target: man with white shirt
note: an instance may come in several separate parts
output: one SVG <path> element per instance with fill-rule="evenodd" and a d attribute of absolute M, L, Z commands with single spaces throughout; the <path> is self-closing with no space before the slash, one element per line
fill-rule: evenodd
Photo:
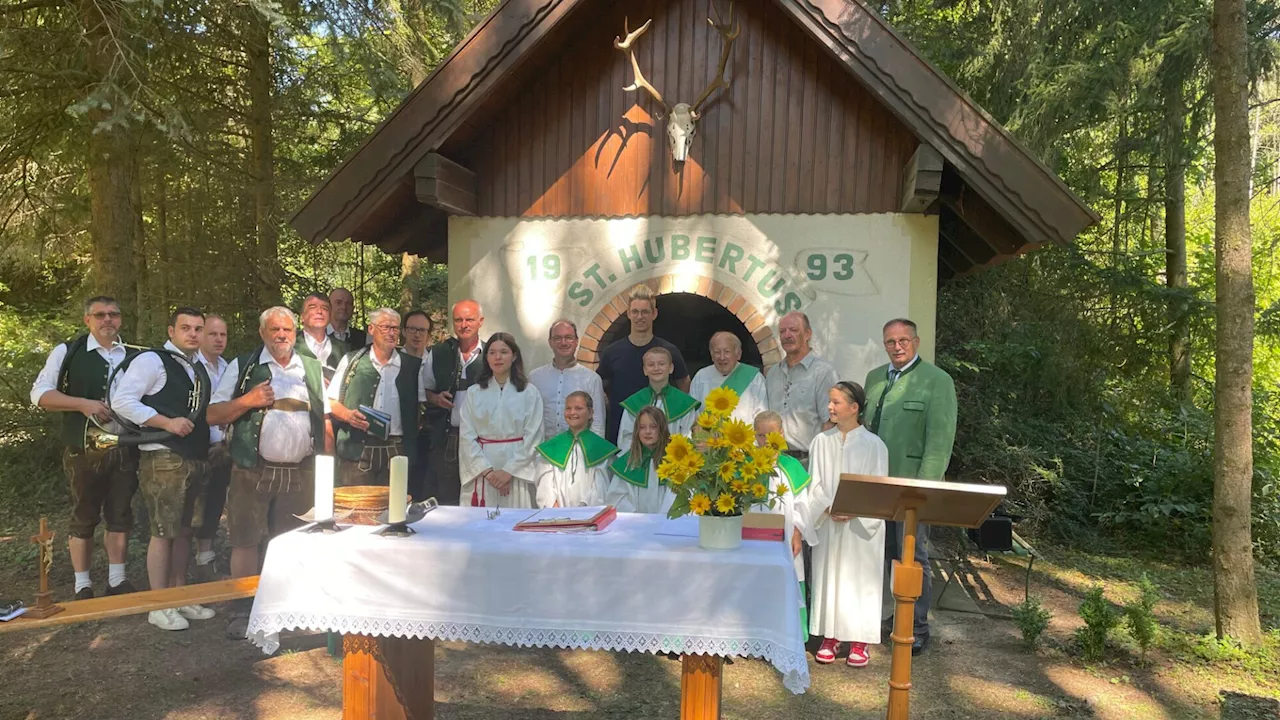
<path fill-rule="evenodd" d="M 595 408 L 605 408 L 602 380 L 595 372 L 578 364 L 576 357 L 579 341 L 576 325 L 569 320 L 561 319 L 552 324 L 549 331 L 549 344 L 554 356 L 551 363 L 532 370 L 529 374 L 529 380 L 540 392 L 543 398 L 544 420 L 543 424 L 544 438 L 549 439 L 562 433 L 569 429 L 564 417 L 564 401 L 572 392 L 585 391 L 591 398 Z M 594 415 L 589 429 L 603 438 L 605 432 L 605 414 L 602 410 Z"/>
<path fill-rule="evenodd" d="M 337 455 L 340 460 L 339 477 L 342 485 L 387 485 L 389 480 L 389 463 L 391 456 L 406 455 L 412 465 L 416 460 L 417 444 L 404 442 L 404 434 L 416 432 L 419 403 L 426 399 L 420 380 L 421 360 L 396 349 L 401 324 L 399 313 L 385 306 L 370 313 L 370 329 L 373 339 L 372 344 L 349 353 L 343 358 L 327 391 L 334 423 Z M 369 418 L 360 410 L 361 405 L 378 411 L 388 418 L 386 436 L 370 431 Z"/>
<path fill-rule="evenodd" d="M 839 379 L 833 366 L 811 350 L 812 331 L 809 319 L 802 312 L 791 312 L 779 320 L 778 331 L 784 354 L 783 361 L 769 368 L 766 378 L 768 409 L 778 413 L 783 418 L 783 433 L 788 446 L 787 453 L 800 460 L 807 468 L 810 445 L 816 435 L 830 427 L 828 407 L 830 389 L 835 386 Z"/>
<path fill-rule="evenodd" d="M 301 330 L 297 331 L 296 351 L 301 354 L 319 361 L 323 371 L 326 387 L 330 381 L 339 363 L 348 350 L 348 346 L 343 341 L 332 338 L 328 331 L 331 311 L 329 297 L 323 294 L 314 292 L 308 294 L 303 300 L 301 314 Z"/>
<path fill-rule="evenodd" d="M 692 380 L 690 394 L 697 400 L 705 404 L 706 395 L 716 388 L 725 387 L 734 391 L 740 398 L 731 417 L 754 426 L 756 415 L 768 409 L 767 393 L 764 376 L 755 367 L 741 363 L 742 347 L 740 338 L 732 332 L 720 331 L 711 336 L 709 345 L 713 364 L 698 371 Z"/>
<path fill-rule="evenodd" d="M 231 462 L 225 441 L 226 429 L 224 424 L 210 423 L 210 444 L 208 477 L 204 494 L 202 523 L 194 532 L 196 551 L 195 555 L 196 565 L 194 574 L 198 582 L 209 582 L 217 579 L 215 556 L 213 542 L 220 525 L 222 515 L 226 502 L 231 470 Z M 229 364 L 222 356 L 227 344 L 228 332 L 225 320 L 219 315 L 210 313 L 205 316 L 203 335 L 197 359 L 204 367 L 209 376 L 209 388 L 216 388 Z"/>
<path fill-rule="evenodd" d="M 102 451 L 86 448 L 85 437 L 90 417 L 105 425 L 113 419 L 106 402 L 108 377 L 131 353 L 119 339 L 122 314 L 116 299 L 98 295 L 85 301 L 83 320 L 89 332 L 54 347 L 31 389 L 31 403 L 47 411 L 62 413 L 63 468 L 69 482 L 73 508 L 68 532 L 71 562 L 75 575 L 75 600 L 94 598 L 90 575 L 95 527 L 103 520 L 107 524 L 103 544 L 108 557 L 109 576 L 106 596 L 134 591 L 126 576 L 127 542 L 133 523 L 131 500 L 137 486 L 137 454 L 134 448 L 117 447 Z"/>
<path fill-rule="evenodd" d="M 456 303 L 450 311 L 455 335 L 433 346 L 422 365 L 422 386 L 426 392 L 428 407 L 427 421 L 432 455 L 427 493 L 443 505 L 458 505 L 461 487 L 458 466 L 460 408 L 468 388 L 475 382 L 484 366 L 483 356 L 484 345 L 480 340 L 480 331 L 484 320 L 480 305 L 475 300 L 465 299 Z"/>
<path fill-rule="evenodd" d="M 205 403 L 210 395 L 209 379 L 203 365 L 195 360 L 202 338 L 204 315 L 199 309 L 179 306 L 170 317 L 167 330 L 169 339 L 161 350 L 138 353 L 123 370 L 121 380 L 111 388 L 111 406 L 118 416 L 137 425 L 170 433 L 167 440 L 140 445 L 139 484 L 150 517 L 151 535 L 146 564 L 151 590 L 185 585 L 193 526 L 202 522 L 202 491 L 207 476 L 210 432 L 204 412 L 188 418 L 192 406 Z M 149 612 L 149 622 L 164 630 L 183 630 L 189 626 L 188 620 L 213 618 L 215 612 L 198 604 Z M 184 356 L 189 362 L 179 361 L 173 354 Z"/>
<path fill-rule="evenodd" d="M 314 501 L 314 456 L 325 452 L 330 406 L 319 361 L 295 351 L 296 327 L 293 312 L 277 305 L 260 314 L 259 329 L 262 345 L 231 361 L 215 389 L 208 414 L 211 423 L 230 423 L 233 428 L 229 453 L 233 462 L 228 507 L 228 541 L 232 548 L 231 573 L 234 578 L 258 574 L 261 543 L 301 524 L 293 515 L 305 513 Z M 233 610 L 227 633 L 232 638 L 244 638 L 251 603 L 240 602 Z"/>
<path fill-rule="evenodd" d="M 331 291 L 329 295 L 332 316 L 328 329 L 328 335 L 342 342 L 350 350 L 356 350 L 370 343 L 373 336 L 349 324 L 354 313 L 354 298 L 350 290 L 339 287 Z"/>

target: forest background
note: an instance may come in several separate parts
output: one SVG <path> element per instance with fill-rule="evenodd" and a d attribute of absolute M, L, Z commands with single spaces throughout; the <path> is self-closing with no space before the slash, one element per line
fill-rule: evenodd
<path fill-rule="evenodd" d="M 169 309 L 187 303 L 223 314 L 232 329 L 232 351 L 249 347 L 260 308 L 341 284 L 356 291 L 358 320 L 377 305 L 424 306 L 444 320 L 445 268 L 343 242 L 311 246 L 290 230 L 286 218 L 497 0 L 248 0 L 9 0 L 0 7 L 0 468 L 0 509 L 23 516 L 64 507 L 66 492 L 50 417 L 29 405 L 29 386 L 50 347 L 80 331 L 80 299 L 103 291 L 122 299 L 129 342 L 160 342 Z M 1066 181 L 1104 220 L 1070 247 L 1045 249 L 940 288 L 938 362 L 957 379 L 961 419 L 951 474 L 1009 485 L 1014 504 L 1041 536 L 1079 547 L 1151 551 L 1177 562 L 1203 563 L 1210 553 L 1213 468 L 1215 323 L 1213 101 L 1210 92 L 1211 3 L 1204 0 L 896 0 L 875 6 L 909 40 Z M 1278 0 L 1249 0 L 1253 272 L 1256 286 L 1253 537 L 1257 559 L 1280 565 L 1280 80 L 1274 73 L 1280 13 Z"/>

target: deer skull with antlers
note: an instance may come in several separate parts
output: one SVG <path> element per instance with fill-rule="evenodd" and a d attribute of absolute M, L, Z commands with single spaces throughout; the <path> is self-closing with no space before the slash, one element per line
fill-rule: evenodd
<path fill-rule="evenodd" d="M 725 78 L 725 70 L 732 46 L 740 32 L 740 26 L 734 25 L 732 1 L 729 6 L 727 22 L 721 22 L 714 0 L 711 1 L 711 7 L 714 18 L 707 18 L 707 22 L 720 34 L 724 43 L 721 51 L 716 77 L 706 87 L 693 104 L 681 102 L 672 106 L 667 104 L 660 92 L 646 80 L 638 64 L 633 46 L 634 42 L 650 28 L 652 18 L 634 31 L 629 31 L 629 23 L 624 19 L 625 38 L 615 38 L 614 46 L 628 55 L 634 73 L 635 81 L 624 89 L 629 92 L 645 89 L 662 108 L 659 120 L 665 114 L 668 120 L 667 131 L 674 162 L 681 163 L 686 160 L 696 131 L 696 124 L 700 117 L 700 109 L 716 89 L 728 89 L 730 84 Z"/>

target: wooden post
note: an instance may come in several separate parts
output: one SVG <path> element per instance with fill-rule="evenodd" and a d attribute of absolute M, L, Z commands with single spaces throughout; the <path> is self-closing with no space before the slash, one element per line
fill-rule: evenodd
<path fill-rule="evenodd" d="M 391 637 L 387 638 L 348 634 L 343 636 L 343 720 L 431 720 L 434 716 L 434 641 Z"/>
<path fill-rule="evenodd" d="M 33 619 L 44 619 L 61 612 L 65 609 L 52 601 L 52 593 L 49 589 L 48 578 L 48 573 L 52 565 L 52 542 L 54 534 L 47 529 L 47 519 L 42 516 L 39 527 L 39 533 L 31 538 L 31 542 L 37 545 L 39 550 L 38 557 L 40 582 L 35 607 L 28 608 L 26 615 Z"/>
<path fill-rule="evenodd" d="M 682 655 L 681 695 L 681 720 L 719 720 L 722 694 L 722 680 L 723 660 L 720 656 L 698 655 Z"/>
<path fill-rule="evenodd" d="M 889 685 L 890 689 L 887 716 L 890 720 L 909 720 L 909 693 L 912 686 L 911 679 L 912 648 L 913 644 L 914 606 L 922 591 L 923 569 L 914 559 L 916 541 L 917 511 L 915 500 L 906 500 L 904 514 L 904 540 L 902 544 L 902 560 L 893 561 L 893 593 L 896 603 L 893 630 L 891 638 L 893 644 Z"/>

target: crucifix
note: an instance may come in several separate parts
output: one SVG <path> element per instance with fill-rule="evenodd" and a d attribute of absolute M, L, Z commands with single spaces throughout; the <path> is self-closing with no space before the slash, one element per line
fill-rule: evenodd
<path fill-rule="evenodd" d="M 52 566 L 52 541 L 55 535 L 47 528 L 47 519 L 42 517 L 40 521 L 40 533 L 31 537 L 31 542 L 39 547 L 40 590 L 37 594 L 35 607 L 28 608 L 26 615 L 34 619 L 43 619 L 61 612 L 64 608 L 52 602 L 52 593 L 49 589 L 48 574 Z"/>

